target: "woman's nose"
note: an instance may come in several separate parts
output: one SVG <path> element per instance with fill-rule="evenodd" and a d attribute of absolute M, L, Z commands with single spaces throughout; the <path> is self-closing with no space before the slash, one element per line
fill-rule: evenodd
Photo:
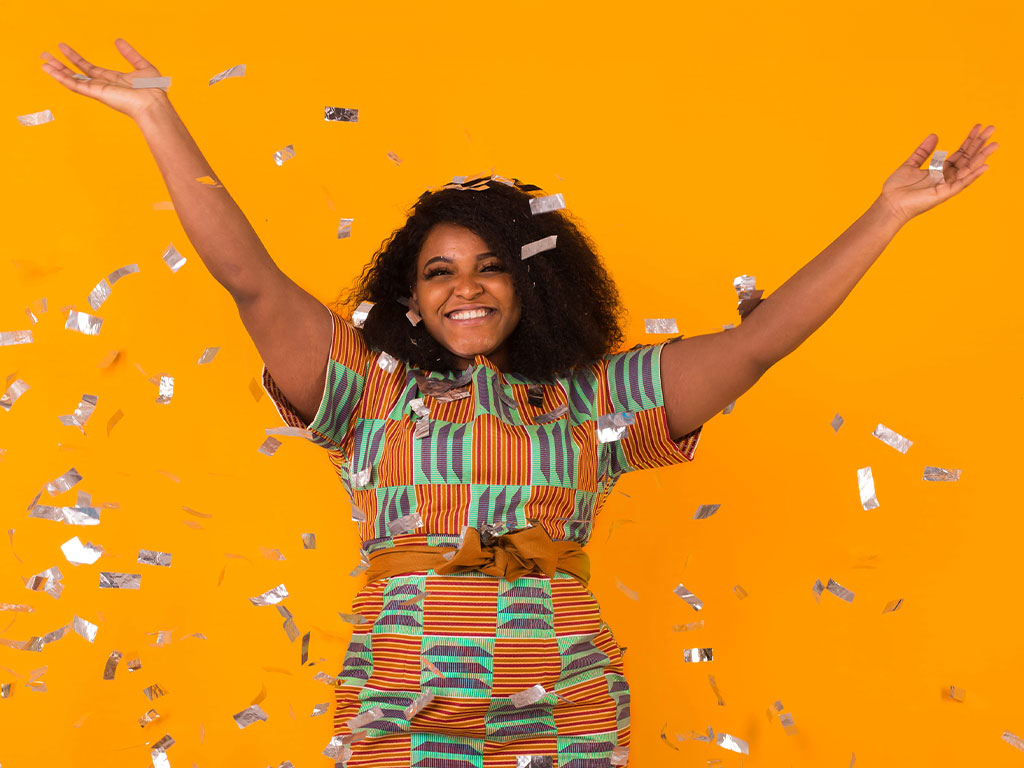
<path fill-rule="evenodd" d="M 473 274 L 469 274 L 461 277 L 457 280 L 454 293 L 461 298 L 469 299 L 479 295 L 483 289 L 480 280 Z"/>

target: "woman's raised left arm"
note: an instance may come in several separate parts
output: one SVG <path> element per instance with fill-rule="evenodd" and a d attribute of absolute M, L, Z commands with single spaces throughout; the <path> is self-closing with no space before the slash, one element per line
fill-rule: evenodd
<path fill-rule="evenodd" d="M 937 184 L 930 169 L 921 167 L 931 155 L 939 138 L 931 133 L 911 155 L 885 182 L 881 193 L 865 213 L 825 249 L 755 308 L 736 329 L 687 338 L 665 346 L 661 358 L 662 387 L 670 433 L 676 440 L 694 430 L 744 393 L 773 365 L 794 350 L 834 313 L 903 225 L 916 216 L 960 192 L 986 171 L 985 159 L 999 146 L 995 143 L 985 144 L 995 127 L 990 125 L 982 133 L 977 123 L 957 151 L 943 163 L 942 178 Z"/>

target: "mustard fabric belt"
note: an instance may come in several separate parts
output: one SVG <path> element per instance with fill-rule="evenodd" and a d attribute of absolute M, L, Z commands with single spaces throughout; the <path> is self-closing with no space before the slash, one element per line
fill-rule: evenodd
<path fill-rule="evenodd" d="M 462 548 L 421 545 L 395 546 L 369 554 L 370 565 L 366 572 L 368 582 L 405 573 L 430 569 L 441 575 L 470 571 L 478 571 L 498 577 L 503 577 L 511 582 L 524 575 L 537 571 L 553 578 L 557 569 L 570 574 L 586 587 L 590 577 L 590 559 L 577 541 L 553 541 L 542 527 L 536 526 L 500 536 L 492 546 L 482 546 L 479 529 L 467 527 Z"/>

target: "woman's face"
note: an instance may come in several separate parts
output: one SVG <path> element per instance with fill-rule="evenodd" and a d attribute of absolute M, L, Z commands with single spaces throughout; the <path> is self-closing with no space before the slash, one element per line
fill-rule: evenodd
<path fill-rule="evenodd" d="M 464 226 L 441 222 L 430 229 L 418 256 L 416 279 L 412 286 L 410 307 L 418 312 L 429 334 L 455 356 L 460 369 L 468 368 L 476 354 L 486 355 L 500 370 L 506 370 L 509 362 L 506 341 L 520 320 L 521 308 L 511 275 L 497 256 L 492 254 L 484 240 Z"/>

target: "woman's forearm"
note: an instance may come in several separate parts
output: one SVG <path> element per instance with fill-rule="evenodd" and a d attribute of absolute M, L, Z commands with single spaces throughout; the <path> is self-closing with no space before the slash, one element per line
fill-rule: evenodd
<path fill-rule="evenodd" d="M 193 247 L 214 278 L 230 292 L 236 301 L 254 299 L 271 281 L 286 279 L 276 266 L 243 213 L 225 188 L 211 187 L 196 180 L 207 175 L 221 183 L 214 173 L 168 99 L 159 98 L 136 120 L 162 174 L 176 212 Z"/>
<path fill-rule="evenodd" d="M 803 267 L 764 300 L 742 321 L 740 328 L 752 355 L 766 370 L 794 350 L 834 313 L 903 225 L 903 221 L 879 197 L 869 209 L 823 251 Z"/>

